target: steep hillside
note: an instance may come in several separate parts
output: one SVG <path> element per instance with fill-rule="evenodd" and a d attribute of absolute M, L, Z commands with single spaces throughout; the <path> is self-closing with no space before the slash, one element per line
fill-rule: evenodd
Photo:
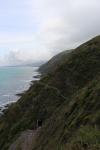
<path fill-rule="evenodd" d="M 54 72 L 54 69 L 55 71 L 57 67 L 58 69 L 59 65 L 61 65 L 66 59 L 66 57 L 68 57 L 72 50 L 67 50 L 65 51 L 64 51 L 58 54 L 51 59 L 46 63 L 41 66 L 40 65 L 39 72 L 41 72 L 43 74 L 48 74 L 46 73 Z"/>
<path fill-rule="evenodd" d="M 20 134 L 28 130 L 36 131 L 38 130 L 38 135 L 31 141 L 33 150 L 94 150 L 100 150 L 100 35 L 82 45 L 71 52 L 66 57 L 62 62 L 57 62 L 59 63 L 58 67 L 47 73 L 38 81 L 31 85 L 30 89 L 23 95 L 17 103 L 11 105 L 8 110 L 5 111 L 3 116 L 0 119 L 0 150 L 7 150 L 14 143 L 19 139 Z M 42 126 L 37 130 L 37 121 L 40 121 Z M 21 149 L 22 145 L 18 144 L 17 150 Z M 46 66 L 48 71 L 48 64 L 47 66 Z"/>
<path fill-rule="evenodd" d="M 56 69 L 56 73 L 54 72 L 52 79 L 52 81 L 48 83 L 54 85 L 52 86 L 58 87 L 63 94 L 67 99 L 55 110 L 53 114 L 45 123 L 38 137 L 39 140 L 36 140 L 35 144 L 33 144 L 34 149 L 32 150 L 50 149 L 59 150 L 57 149 L 66 150 L 64 149 L 73 150 L 77 150 L 90 149 L 88 150 L 100 149 L 100 60 L 100 36 L 97 37 L 79 47 L 71 53 L 70 57 L 66 59 L 60 67 Z"/>

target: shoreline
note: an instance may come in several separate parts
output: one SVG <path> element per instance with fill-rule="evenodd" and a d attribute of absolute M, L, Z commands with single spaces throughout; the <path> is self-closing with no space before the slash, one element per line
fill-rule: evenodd
<path fill-rule="evenodd" d="M 33 79 L 29 81 L 29 87 L 28 85 L 27 89 L 24 90 L 23 88 L 23 91 L 15 94 L 14 95 L 16 98 L 16 100 L 9 102 L 5 103 L 7 104 L 2 104 L 0 107 L 0 117 L 9 107 L 10 106 L 18 101 L 19 101 L 19 100 L 31 87 L 34 83 L 34 81 L 39 81 L 41 77 L 41 75 L 38 69 L 36 69 L 35 73 L 37 73 L 37 75 L 33 75 L 32 78 Z M 38 66 L 37 68 L 39 68 Z"/>

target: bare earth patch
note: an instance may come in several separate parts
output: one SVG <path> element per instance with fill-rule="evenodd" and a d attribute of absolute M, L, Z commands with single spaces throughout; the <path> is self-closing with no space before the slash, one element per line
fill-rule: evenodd
<path fill-rule="evenodd" d="M 16 141 L 12 144 L 8 150 L 32 150 L 32 146 L 34 146 L 32 144 L 35 139 L 36 136 L 39 130 L 40 129 L 36 130 L 27 130 L 21 133 L 21 134 Z"/>

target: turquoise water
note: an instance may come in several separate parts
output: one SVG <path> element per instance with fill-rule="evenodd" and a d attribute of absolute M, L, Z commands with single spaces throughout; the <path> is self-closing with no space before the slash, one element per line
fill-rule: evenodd
<path fill-rule="evenodd" d="M 31 80 L 35 80 L 33 78 L 33 76 L 38 74 L 36 70 L 38 69 L 35 67 L 0 67 L 0 107 L 15 101 L 19 98 L 15 95 L 18 93 L 22 93 L 20 92 L 27 90 L 29 88 L 30 82 Z"/>

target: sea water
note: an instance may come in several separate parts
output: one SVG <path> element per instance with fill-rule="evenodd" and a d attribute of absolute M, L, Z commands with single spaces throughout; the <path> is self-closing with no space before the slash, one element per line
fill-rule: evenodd
<path fill-rule="evenodd" d="M 35 67 L 28 67 L 24 66 L 26 67 L 0 67 L 0 107 L 2 107 L 12 102 L 16 102 L 14 101 L 18 100 L 18 96 L 15 95 L 18 93 L 20 93 L 28 89 L 30 85 L 31 80 L 35 80 L 36 79 L 32 77 L 38 75 L 37 69 L 39 68 Z"/>

